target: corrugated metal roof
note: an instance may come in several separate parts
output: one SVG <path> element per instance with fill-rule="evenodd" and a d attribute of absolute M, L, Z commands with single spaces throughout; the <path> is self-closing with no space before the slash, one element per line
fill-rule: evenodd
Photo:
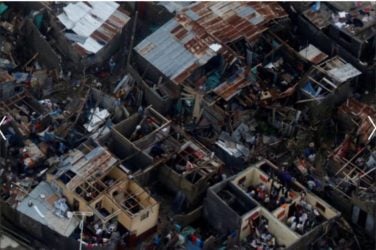
<path fill-rule="evenodd" d="M 119 6 L 119 4 L 112 2 L 78 2 L 76 3 L 70 3 L 62 9 L 65 11 L 57 16 L 57 17 L 66 28 L 72 30 L 79 35 L 86 38 L 86 41 L 82 43 L 75 43 L 74 45 L 80 54 L 84 55 L 92 53 L 96 53 L 105 46 L 105 44 L 112 40 L 117 33 L 121 32 L 122 28 L 126 25 L 130 18 Z"/>
<path fill-rule="evenodd" d="M 39 185 L 35 187 L 33 191 L 22 200 L 18 205 L 17 210 L 22 213 L 44 225 L 46 225 L 53 230 L 60 234 L 64 236 L 70 236 L 75 229 L 78 225 L 79 221 L 76 217 L 68 218 L 61 218 L 54 214 L 55 209 L 54 204 L 49 202 L 49 200 L 53 201 L 60 197 L 55 197 L 54 200 L 55 192 L 47 182 L 41 181 Z M 32 202 L 33 206 L 31 207 L 29 206 L 29 202 Z M 40 196 L 43 195 L 46 197 L 43 200 Z"/>
<path fill-rule="evenodd" d="M 342 58 L 337 56 L 330 59 L 326 61 L 319 65 L 320 68 L 328 73 L 328 75 L 340 83 L 342 83 L 348 80 L 360 75 L 362 73 L 351 64 L 347 62 L 343 59 Z"/>
<path fill-rule="evenodd" d="M 275 19 L 287 16 L 283 9 L 277 3 L 233 2 L 198 2 L 190 5 L 183 9 L 171 20 L 165 24 L 135 47 L 136 51 L 159 70 L 167 77 L 177 84 L 181 84 L 195 69 L 204 64 L 217 54 L 209 46 L 215 43 L 225 44 L 241 37 L 251 40 L 264 31 L 267 27 L 268 22 Z M 222 46 L 222 48 L 219 52 L 231 59 L 235 56 L 226 46 Z"/>
<path fill-rule="evenodd" d="M 308 46 L 300 51 L 299 50 L 299 54 L 311 62 L 315 64 L 317 64 L 321 62 L 327 58 L 329 56 L 311 44 L 308 45 Z"/>
<path fill-rule="evenodd" d="M 353 78 L 361 74 L 361 72 L 354 67 L 349 63 L 345 63 L 347 64 L 342 65 L 328 71 L 328 74 L 338 81 L 340 82 L 344 82 L 349 79 Z"/>
<path fill-rule="evenodd" d="M 159 69 L 163 74 L 172 79 L 173 79 L 194 64 L 199 63 L 200 56 L 205 62 L 216 54 L 212 51 L 207 47 L 205 51 L 203 51 L 201 55 L 192 53 L 190 47 L 184 45 L 189 45 L 192 40 L 196 37 L 194 32 L 184 29 L 174 18 L 160 28 L 159 30 L 148 37 L 135 47 L 136 51 L 148 61 Z M 186 31 L 186 34 L 179 41 L 172 32 L 176 27 Z"/>
<path fill-rule="evenodd" d="M 158 4 L 166 8 L 169 12 L 173 13 L 174 12 L 179 11 L 185 7 L 186 6 L 192 3 L 193 2 L 182 1 L 176 2 L 166 1 L 160 2 L 158 2 Z"/>

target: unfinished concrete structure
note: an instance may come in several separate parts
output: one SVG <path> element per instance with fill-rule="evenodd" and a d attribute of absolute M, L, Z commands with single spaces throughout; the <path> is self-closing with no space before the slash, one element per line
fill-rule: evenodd
<path fill-rule="evenodd" d="M 179 137 L 175 139 L 175 135 L 171 133 L 171 137 L 167 140 L 173 141 L 174 151 L 168 158 L 168 160 L 162 163 L 159 170 L 159 181 L 173 191 L 184 195 L 187 206 L 190 207 L 197 204 L 203 197 L 208 187 L 212 184 L 213 180 L 221 171 L 223 167 L 223 163 L 211 152 L 208 149 L 192 138 L 190 140 L 181 130 Z"/>
<path fill-rule="evenodd" d="M 126 173 L 118 167 L 119 161 L 111 155 L 109 151 L 100 146 L 94 147 L 89 144 L 83 144 L 81 148 L 70 152 L 61 164 L 61 167 L 48 174 L 48 181 L 61 192 L 75 211 L 88 212 L 94 212 L 94 222 L 105 228 L 116 222 L 128 231 L 131 236 L 130 241 L 134 243 L 136 239 L 155 230 L 159 213 L 159 204 L 143 189 L 128 177 Z"/>
<path fill-rule="evenodd" d="M 98 139 L 98 142 L 109 149 L 120 162 L 120 167 L 125 171 L 134 175 L 144 171 L 149 167 L 154 166 L 153 157 L 149 156 L 147 152 L 151 149 L 150 147 L 153 143 L 157 143 L 168 136 L 170 129 L 170 121 L 168 120 L 151 107 L 148 107 L 140 113 L 136 113 L 121 121 L 111 128 L 109 132 Z"/>
<path fill-rule="evenodd" d="M 319 236 L 327 226 L 340 216 L 340 213 L 314 194 L 307 191 L 301 184 L 294 182 L 290 188 L 286 188 L 283 184 L 274 177 L 266 174 L 262 169 L 275 173 L 279 169 L 274 164 L 266 160 L 259 162 L 230 179 L 209 188 L 204 205 L 204 212 L 209 222 L 213 227 L 222 232 L 235 231 L 239 240 L 245 239 L 252 227 L 252 225 L 258 217 L 262 215 L 268 220 L 269 226 L 269 231 L 274 235 L 277 242 L 289 249 L 300 249 L 308 247 L 309 243 Z M 290 224 L 290 219 L 296 210 L 296 206 L 302 206 L 304 210 L 315 223 L 303 223 L 305 229 L 301 231 Z M 272 193 L 274 189 L 280 189 L 285 187 L 287 191 L 283 192 L 286 199 L 281 204 L 276 203 L 271 207 L 269 202 L 272 198 Z M 261 191 L 251 192 L 250 190 L 256 190 L 257 186 L 261 187 L 265 195 L 262 199 L 258 196 Z M 265 202 L 265 197 L 270 197 L 267 205 Z M 275 196 L 281 197 L 279 190 Z M 289 223 L 289 227 L 285 224 Z"/>
<path fill-rule="evenodd" d="M 223 164 L 217 157 L 204 146 L 194 139 L 190 137 L 182 130 L 176 126 L 172 126 L 171 122 L 151 107 L 147 107 L 143 112 L 134 114 L 114 126 L 109 134 L 99 138 L 99 143 L 108 147 L 121 162 L 121 168 L 135 176 L 140 183 L 146 184 L 156 179 L 175 193 L 180 193 L 184 194 L 188 207 L 195 205 L 200 201 L 206 190 L 210 185 L 213 178 L 221 171 Z"/>

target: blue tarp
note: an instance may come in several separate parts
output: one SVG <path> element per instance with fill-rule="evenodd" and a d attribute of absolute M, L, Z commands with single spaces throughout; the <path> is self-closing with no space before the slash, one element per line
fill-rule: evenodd
<path fill-rule="evenodd" d="M 17 83 L 26 82 L 30 80 L 30 74 L 22 72 L 15 72 L 11 75 L 15 78 L 16 82 Z"/>
<path fill-rule="evenodd" d="M 36 28 L 40 29 L 43 21 L 43 14 L 38 14 L 40 15 L 36 15 L 34 18 L 34 24 L 38 27 Z"/>
<path fill-rule="evenodd" d="M 311 81 L 306 82 L 308 83 L 303 87 L 303 91 L 304 90 L 313 96 L 316 97 L 316 92 L 313 87 Z"/>
<path fill-rule="evenodd" d="M 220 78 L 221 76 L 219 72 L 217 71 L 215 71 L 209 76 L 205 84 L 205 91 L 208 91 L 217 87 L 220 83 Z"/>
<path fill-rule="evenodd" d="M 1 15 L 7 11 L 8 7 L 6 4 L 2 3 L 0 3 L 0 15 Z"/>

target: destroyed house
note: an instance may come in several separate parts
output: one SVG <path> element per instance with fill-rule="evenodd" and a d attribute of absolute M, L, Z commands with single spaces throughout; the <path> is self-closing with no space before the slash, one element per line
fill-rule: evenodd
<path fill-rule="evenodd" d="M 268 117 L 268 122 L 281 132 L 282 135 L 290 136 L 294 135 L 297 130 L 298 126 L 297 125 L 300 120 L 302 112 L 299 110 L 295 109 L 291 107 L 281 106 L 283 107 L 273 107 L 272 106 L 270 115 Z"/>
<path fill-rule="evenodd" d="M 42 121 L 43 126 L 47 126 L 49 119 L 45 107 L 29 93 L 27 92 L 22 92 L 10 98 L 0 101 L 0 107 L 2 110 L 2 115 L 7 115 L 9 122 L 18 134 L 25 137 L 29 136 L 31 127 L 31 120 L 30 118 L 33 113 L 42 117 L 41 123 Z"/>
<path fill-rule="evenodd" d="M 151 107 L 147 107 L 142 113 L 137 113 L 129 117 L 115 126 L 114 127 L 115 130 L 141 150 L 146 150 L 148 146 L 153 142 L 156 142 L 161 140 L 167 136 L 170 128 L 170 121 L 165 118 Z"/>
<path fill-rule="evenodd" d="M 374 213 L 376 204 L 375 200 L 376 158 L 376 150 L 374 146 L 375 135 L 371 136 L 373 128 L 369 118 L 374 120 L 376 116 L 375 110 L 370 106 L 352 98 L 348 98 L 338 109 L 337 118 L 339 120 L 340 128 L 346 133 L 339 145 L 328 155 L 329 161 L 328 174 L 331 178 L 333 191 L 337 198 L 336 202 L 343 210 L 353 223 L 363 228 L 368 235 L 373 236 L 376 230 Z"/>
<path fill-rule="evenodd" d="M 166 140 L 174 141 L 174 152 L 168 155 L 166 160 L 162 162 L 158 171 L 158 178 L 161 183 L 176 193 L 184 194 L 186 202 L 188 207 L 197 204 L 213 181 L 214 177 L 222 170 L 223 164 L 214 154 L 194 139 L 189 139 L 181 133 L 179 133 L 179 141 L 171 137 Z M 161 147 L 164 148 L 165 144 L 163 141 Z"/>
<path fill-rule="evenodd" d="M 228 101 L 237 97 L 243 88 L 250 85 L 252 76 L 250 69 L 244 66 L 244 53 L 236 49 L 238 43 L 249 43 L 262 36 L 262 34 L 272 23 L 288 16 L 277 3 L 244 3 L 230 2 L 212 3 L 200 2 L 187 6 L 177 13 L 175 17 L 162 26 L 135 47 L 139 67 L 146 67 L 139 72 L 144 72 L 145 76 L 157 82 L 161 75 L 174 84 L 184 86 L 183 93 L 182 106 L 193 114 L 196 121 L 203 117 L 207 118 L 214 127 L 215 132 L 219 133 L 219 128 L 225 117 L 222 105 L 226 105 Z M 172 59 L 179 63 L 170 64 Z M 212 141 L 216 138 L 206 138 Z"/>
<path fill-rule="evenodd" d="M 237 97 L 239 103 L 246 107 L 255 103 L 260 99 L 262 101 L 270 99 L 275 100 L 285 97 L 284 93 L 289 87 L 293 87 L 298 80 L 306 71 L 309 65 L 287 49 L 285 45 L 281 43 L 267 32 L 264 32 L 259 39 L 257 39 L 247 47 L 246 52 L 247 62 L 248 66 L 243 68 L 239 68 L 235 74 L 231 75 L 224 81 L 216 86 L 212 91 L 214 95 L 209 94 L 207 98 L 211 103 L 215 100 L 219 104 L 227 104 L 233 97 Z M 244 87 L 245 89 L 242 94 L 238 96 Z M 218 102 L 221 98 L 226 102 Z"/>
<path fill-rule="evenodd" d="M 329 154 L 331 170 L 330 172 L 334 177 L 338 177 L 339 179 L 335 186 L 347 196 L 351 197 L 353 190 L 361 190 L 365 191 L 370 190 L 374 187 L 375 178 L 376 176 L 374 170 L 376 170 L 375 159 L 375 150 L 372 145 L 372 141 L 374 140 L 374 134 L 371 138 L 373 127 L 370 119 L 376 119 L 376 111 L 371 107 L 352 98 L 349 98 L 338 108 L 337 117 L 340 122 L 342 128 L 346 133 L 340 144 Z"/>
<path fill-rule="evenodd" d="M 285 22 L 284 25 L 273 26 L 268 30 L 268 34 L 274 38 L 279 43 L 284 45 L 285 49 L 289 50 L 291 53 L 295 53 L 301 60 L 305 60 L 315 65 L 316 65 L 328 58 L 328 55 L 311 43 L 310 39 L 303 35 L 299 32 L 294 32 L 293 25 L 293 20 L 288 20 L 288 22 Z"/>
<path fill-rule="evenodd" d="M 301 249 L 308 246 L 310 243 L 320 236 L 323 228 L 339 216 L 339 212 L 333 208 L 324 201 L 312 193 L 308 192 L 301 184 L 295 182 L 289 187 L 284 183 L 275 177 L 278 169 L 274 164 L 266 160 L 264 160 L 247 169 L 246 169 L 230 179 L 209 188 L 205 201 L 204 210 L 209 222 L 218 230 L 224 231 L 229 230 L 236 231 L 240 240 L 244 240 L 251 231 L 252 233 L 254 225 L 259 225 L 256 219 L 261 215 L 265 217 L 269 225 L 268 233 L 274 236 L 277 243 L 284 246 L 288 249 Z M 261 169 L 266 169 L 267 172 L 275 172 L 271 176 L 267 174 Z M 232 223 L 227 222 L 229 217 Z"/>
<path fill-rule="evenodd" d="M 261 62 L 253 67 L 252 71 L 255 75 L 255 81 L 261 91 L 259 98 L 262 102 L 268 103 L 292 95 L 297 83 L 309 68 L 309 64 L 296 54 L 289 50 L 287 46 L 279 41 L 267 31 L 264 35 L 266 41 L 268 41 L 271 50 L 263 55 L 259 55 Z"/>
<path fill-rule="evenodd" d="M 337 118 L 341 121 L 341 125 L 345 131 L 351 133 L 355 132 L 355 133 L 359 138 L 359 142 L 364 144 L 368 144 L 374 137 L 369 137 L 372 133 L 373 127 L 369 117 L 372 119 L 376 119 L 376 110 L 371 106 L 361 102 L 353 98 L 349 98 L 339 106 L 337 112 Z"/>
<path fill-rule="evenodd" d="M 350 94 L 351 88 L 351 83 L 357 79 L 355 78 L 362 73 L 349 63 L 339 57 L 333 57 L 316 66 L 313 66 L 299 82 L 300 90 L 304 98 L 298 101 L 298 103 L 305 103 L 309 102 L 322 103 L 327 103 L 329 101 L 335 104 L 341 103 Z M 334 106 L 329 104 L 328 104 L 330 106 Z"/>
<path fill-rule="evenodd" d="M 182 192 L 186 197 L 188 205 L 191 205 L 198 201 L 209 186 L 208 182 L 219 172 L 223 164 L 215 155 L 197 141 L 189 137 L 179 128 L 171 125 L 169 121 L 151 107 L 147 107 L 143 114 L 137 113 L 124 120 L 113 127 L 110 134 L 99 139 L 100 144 L 108 147 L 121 162 L 120 166 L 127 172 L 131 172 L 138 176 L 138 181 L 142 183 L 147 179 L 158 177 L 157 178 L 160 182 L 174 192 Z"/>
<path fill-rule="evenodd" d="M 375 149 L 355 144 L 350 137 L 346 137 L 340 145 L 336 148 L 333 151 L 330 155 L 330 172 L 332 176 L 336 177 L 335 188 L 341 191 L 346 196 L 349 198 L 352 196 L 352 192 L 358 190 L 368 191 L 371 192 L 373 188 L 375 188 L 376 169 L 375 154 L 376 153 Z"/>
<path fill-rule="evenodd" d="M 43 15 L 44 19 L 42 23 L 38 28 L 42 35 L 46 36 L 50 46 L 68 62 L 85 62 L 87 66 L 97 63 L 102 63 L 110 58 L 113 53 L 117 50 L 124 39 L 125 31 L 130 18 L 128 13 L 116 2 L 74 2 L 70 3 L 50 3 L 46 4 L 46 10 Z"/>
<path fill-rule="evenodd" d="M 67 129 L 67 124 L 69 128 L 73 128 L 77 136 L 75 139 L 81 140 L 89 134 L 94 139 L 109 132 L 109 124 L 116 124 L 124 119 L 124 117 L 128 114 L 124 107 L 120 104 L 116 98 L 107 94 L 100 90 L 93 88 L 89 88 L 85 87 L 82 91 L 83 95 L 74 96 L 67 98 L 66 104 L 64 105 L 63 119 L 62 125 L 57 130 L 57 134 L 61 136 L 69 136 L 69 129 Z"/>
<path fill-rule="evenodd" d="M 375 56 L 375 32 L 374 27 L 376 20 L 376 15 L 374 10 L 375 6 L 373 2 L 366 2 L 362 3 L 350 3 L 351 6 L 346 6 L 346 3 L 322 3 L 315 7 L 311 7 L 303 11 L 303 16 L 315 27 L 330 37 L 340 45 L 349 51 L 354 57 L 359 59 L 363 62 L 372 62 Z"/>
<path fill-rule="evenodd" d="M 147 168 L 153 165 L 153 157 L 147 153 L 151 148 L 152 145 L 159 142 L 168 136 L 170 129 L 170 121 L 165 118 L 151 107 L 147 107 L 142 112 L 138 112 L 121 121 L 112 127 L 109 132 L 98 138 L 98 143 L 103 146 L 108 148 L 120 162 L 120 166 L 125 172 L 134 173 L 145 170 Z"/>
<path fill-rule="evenodd" d="M 220 82 L 212 89 L 206 92 L 203 102 L 203 116 L 211 121 L 212 124 L 222 124 L 226 119 L 225 113 L 228 112 L 236 113 L 240 111 L 248 112 L 251 107 L 259 106 L 268 109 L 269 106 L 280 101 L 284 101 L 295 93 L 296 86 L 301 78 L 307 71 L 310 65 L 309 62 L 290 49 L 282 42 L 276 38 L 272 33 L 267 30 L 261 34 L 259 38 L 242 46 L 244 47 L 247 66 L 237 68 L 238 70 L 230 74 L 225 73 L 223 76 L 227 74 L 227 78 Z M 208 83 L 212 76 L 208 75 Z"/>
<path fill-rule="evenodd" d="M 92 212 L 94 216 L 89 227 L 96 223 L 101 227 L 105 227 L 116 222 L 131 235 L 131 240 L 135 240 L 145 234 L 155 229 L 159 213 L 159 204 L 142 188 L 132 180 L 129 177 L 125 172 L 118 167 L 119 161 L 112 156 L 110 152 L 101 146 L 94 147 L 89 144 L 82 144 L 81 149 L 76 149 L 70 152 L 61 163 L 61 166 L 49 173 L 47 177 L 48 181 L 62 193 L 66 198 L 68 203 L 75 210 L 82 212 Z M 88 228 L 88 230 L 96 230 L 93 228 Z"/>
<path fill-rule="evenodd" d="M 191 75 L 203 70 L 209 70 L 220 60 L 224 60 L 231 65 L 236 59 L 235 52 L 229 47 L 229 43 L 242 38 L 251 40 L 258 36 L 267 28 L 270 21 L 287 16 L 282 8 L 276 3 L 258 3 L 222 2 L 218 3 L 204 2 L 198 2 L 187 6 L 177 13 L 175 17 L 169 21 L 135 47 L 136 52 L 138 53 L 141 64 L 151 66 L 153 78 L 158 79 L 158 75 L 162 74 L 172 82 L 179 85 L 184 83 Z M 172 58 L 177 63 L 171 64 Z"/>

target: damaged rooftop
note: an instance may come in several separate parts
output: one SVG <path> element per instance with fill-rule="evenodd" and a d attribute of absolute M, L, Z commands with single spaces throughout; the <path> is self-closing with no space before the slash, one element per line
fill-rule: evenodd
<path fill-rule="evenodd" d="M 374 2 L 192 2 L 79 2 L 0 2 L 0 236 L 8 241 L 0 246 L 15 245 L 21 249 L 204 249 L 376 249 L 376 219 L 376 28 L 376 6 Z"/>

